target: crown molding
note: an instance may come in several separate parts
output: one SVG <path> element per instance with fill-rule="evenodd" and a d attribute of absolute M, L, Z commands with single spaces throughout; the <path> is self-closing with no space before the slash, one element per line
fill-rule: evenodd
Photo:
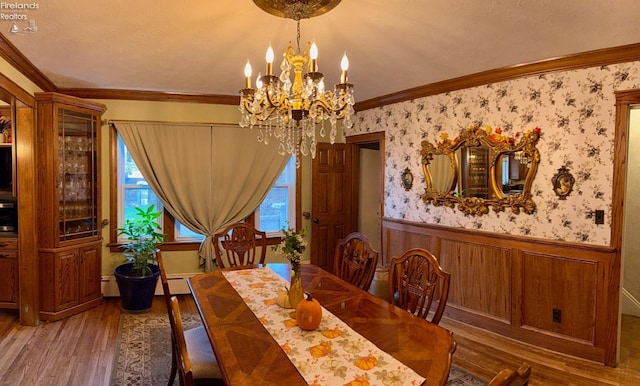
<path fill-rule="evenodd" d="M 96 99 L 109 99 L 130 100 L 151 101 L 174 102 L 198 103 L 228 105 L 239 105 L 241 97 L 237 96 L 209 94 L 194 94 L 170 92 L 145 91 L 141 90 L 106 89 L 92 88 L 63 88 L 58 92 L 81 98 Z"/>
<path fill-rule="evenodd" d="M 489 84 L 529 76 L 608 65 L 632 61 L 640 60 L 640 43 L 591 51 L 538 61 L 500 68 L 477 73 L 417 87 L 358 102 L 354 105 L 355 111 L 361 111 L 405 101 Z"/>

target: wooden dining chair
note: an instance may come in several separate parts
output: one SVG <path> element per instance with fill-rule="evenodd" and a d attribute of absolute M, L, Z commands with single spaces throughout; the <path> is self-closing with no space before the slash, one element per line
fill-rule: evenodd
<path fill-rule="evenodd" d="M 253 225 L 246 223 L 236 223 L 230 225 L 221 232 L 215 234 L 213 241 L 216 255 L 216 262 L 220 269 L 231 267 L 247 266 L 265 263 L 267 247 L 267 238 L 265 232 L 257 230 Z"/>
<path fill-rule="evenodd" d="M 392 303 L 408 311 L 433 323 L 438 324 L 443 314 L 447 302 L 450 282 L 450 274 L 441 268 L 435 256 L 427 250 L 416 248 L 406 251 L 402 256 L 392 258 L 389 269 L 389 298 Z M 433 308 L 433 316 L 429 320 L 429 314 Z"/>
<path fill-rule="evenodd" d="M 339 240 L 335 250 L 334 265 L 334 274 L 344 280 L 368 292 L 371 285 L 377 265 L 379 253 L 372 247 L 367 237 L 363 234 L 359 232 L 354 232 Z"/>
<path fill-rule="evenodd" d="M 177 297 L 172 296 L 170 300 L 171 313 L 170 314 L 170 321 L 174 332 L 178 374 L 180 386 L 211 385 L 224 385 L 217 362 L 215 360 L 208 338 L 196 346 L 189 346 L 188 332 L 185 332 L 183 325 Z"/>
<path fill-rule="evenodd" d="M 501 371 L 489 382 L 489 386 L 524 386 L 528 385 L 529 378 L 531 374 L 531 368 L 529 364 L 525 362 L 520 367 L 517 371 L 510 368 L 506 368 Z"/>
<path fill-rule="evenodd" d="M 172 332 L 172 356 L 170 374 L 168 385 L 173 385 L 179 367 L 180 351 L 178 344 L 179 335 L 187 348 L 190 356 L 189 360 L 190 375 L 192 379 L 191 384 L 193 384 L 193 379 L 200 380 L 205 383 L 223 385 L 221 373 L 206 332 L 202 326 L 191 329 L 185 331 L 182 325 L 181 317 L 174 314 L 174 310 L 172 304 L 172 297 L 169 287 L 162 254 L 158 251 L 156 256 L 160 272 L 161 282 Z M 180 327 L 181 331 L 176 331 L 176 326 L 175 319 L 180 320 Z M 180 385 L 184 386 L 182 378 L 180 378 Z"/>

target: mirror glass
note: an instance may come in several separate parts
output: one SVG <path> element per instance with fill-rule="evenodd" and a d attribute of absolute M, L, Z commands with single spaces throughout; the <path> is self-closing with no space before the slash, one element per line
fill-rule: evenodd
<path fill-rule="evenodd" d="M 474 125 L 464 130 L 453 141 L 445 134 L 441 135 L 442 141 L 433 144 L 423 140 L 421 153 L 423 170 L 427 187 L 422 197 L 426 204 L 443 205 L 461 210 L 467 214 L 478 215 L 488 213 L 490 206 L 497 212 L 510 208 L 513 213 L 523 212 L 530 214 L 534 212 L 536 207 L 531 194 L 531 187 L 540 159 L 539 151 L 536 147 L 540 134 L 540 128 L 532 129 L 521 135 L 517 134 L 513 137 L 503 136 L 500 129 L 483 128 Z"/>
<path fill-rule="evenodd" d="M 427 167 L 432 180 L 432 189 L 442 192 L 447 192 L 454 189 L 455 175 L 456 171 L 455 164 L 455 159 L 452 159 L 449 155 L 439 154 L 438 155 L 434 155 L 432 160 Z"/>
<path fill-rule="evenodd" d="M 524 185 L 529 169 L 529 163 L 526 157 L 520 152 L 501 153 L 496 164 L 496 183 L 503 195 L 508 196 L 523 193 Z"/>
<path fill-rule="evenodd" d="M 484 144 L 479 146 L 463 146 L 460 148 L 461 154 L 461 188 L 459 195 L 463 197 L 474 197 L 486 199 L 490 198 L 489 173 L 489 158 L 490 148 Z"/>

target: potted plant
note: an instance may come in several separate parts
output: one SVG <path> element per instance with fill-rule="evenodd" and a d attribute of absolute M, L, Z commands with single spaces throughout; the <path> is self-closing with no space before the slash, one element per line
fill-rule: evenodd
<path fill-rule="evenodd" d="M 118 231 L 118 236 L 122 235 L 128 240 L 123 246 L 125 259 L 124 263 L 115 268 L 115 275 L 121 298 L 121 307 L 127 311 L 138 312 L 144 312 L 151 308 L 153 298 L 159 274 L 159 268 L 156 263 L 156 252 L 165 239 L 165 234 L 161 233 L 161 227 L 157 220 L 162 213 L 155 211 L 154 205 L 150 205 L 146 210 L 139 207 L 135 207 L 136 215 L 133 219 L 126 219 L 125 224 Z"/>

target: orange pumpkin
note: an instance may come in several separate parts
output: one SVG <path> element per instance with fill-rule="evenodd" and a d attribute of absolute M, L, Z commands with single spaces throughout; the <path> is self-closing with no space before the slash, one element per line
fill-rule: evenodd
<path fill-rule="evenodd" d="M 311 295 L 307 294 L 305 299 L 301 300 L 296 309 L 295 316 L 297 323 L 302 330 L 313 330 L 317 329 L 321 322 L 322 318 L 322 310 L 321 306 L 317 300 L 312 298 Z"/>

